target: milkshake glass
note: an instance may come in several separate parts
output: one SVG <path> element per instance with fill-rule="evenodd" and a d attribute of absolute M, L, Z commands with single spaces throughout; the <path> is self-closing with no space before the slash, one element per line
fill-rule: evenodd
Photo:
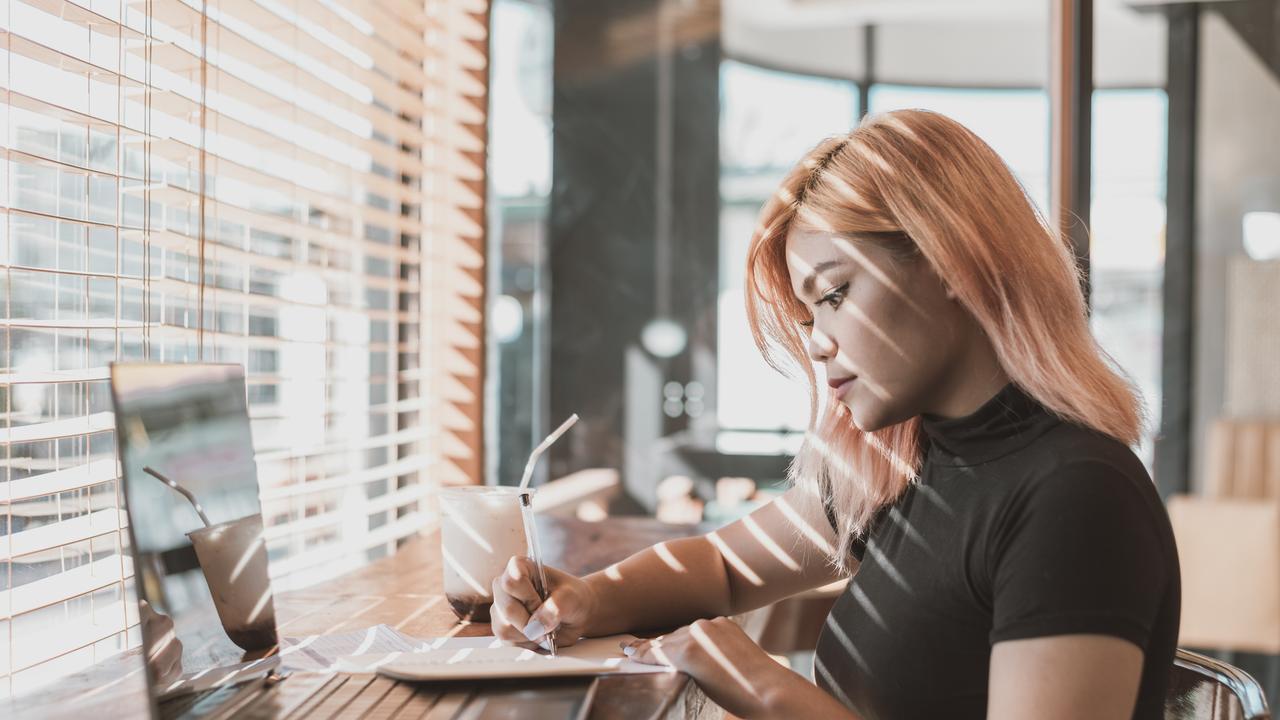
<path fill-rule="evenodd" d="M 444 586 L 446 597 L 455 614 L 461 619 L 477 622 L 489 622 L 492 602 L 492 581 L 503 572 L 511 556 L 528 556 L 528 550 L 519 496 L 523 493 L 533 494 L 534 490 L 507 486 L 460 486 L 440 489 L 441 530 Z"/>
<path fill-rule="evenodd" d="M 246 650 L 269 648 L 277 643 L 274 609 L 271 595 L 262 519 L 259 513 L 235 520 L 217 524 L 186 533 L 193 545 L 220 620 L 228 637 L 238 646 Z"/>

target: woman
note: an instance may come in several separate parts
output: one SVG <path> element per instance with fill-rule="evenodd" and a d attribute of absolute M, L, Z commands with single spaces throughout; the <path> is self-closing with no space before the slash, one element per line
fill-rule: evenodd
<path fill-rule="evenodd" d="M 1146 471 L 1130 449 L 1140 434 L 1140 404 L 1090 334 L 1076 267 L 1064 241 L 1046 226 L 1009 170 L 990 148 L 961 125 L 936 113 L 908 110 L 872 117 L 848 135 L 823 141 L 792 171 L 765 207 L 748 255 L 748 311 L 757 343 L 775 368 L 792 361 L 809 377 L 814 423 L 791 469 L 792 487 L 779 499 L 715 533 L 652 547 L 585 579 L 550 570 L 551 597 L 539 604 L 525 559 L 515 558 L 494 585 L 495 635 L 527 645 L 553 629 L 561 645 L 580 637 L 685 626 L 624 650 L 639 661 L 670 664 L 690 674 L 717 704 L 746 718 L 1160 718 L 1178 632 L 1180 578 L 1168 517 Z M 814 660 L 815 685 L 773 661 L 727 617 L 846 576 L 850 583 L 828 617 Z M 814 365 L 825 370 L 825 383 L 816 383 Z"/>

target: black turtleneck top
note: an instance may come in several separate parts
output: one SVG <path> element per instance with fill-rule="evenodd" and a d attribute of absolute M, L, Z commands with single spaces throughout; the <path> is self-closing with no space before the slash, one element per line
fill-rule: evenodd
<path fill-rule="evenodd" d="M 954 419 L 923 416 L 925 454 L 918 482 L 878 513 L 867 533 L 850 547 L 860 566 L 826 621 L 815 655 L 814 681 L 867 720 L 904 720 L 912 718 L 985 719 L 991 646 L 1005 640 L 1081 633 L 1110 635 L 1130 641 L 1144 650 L 1145 660 L 1134 718 L 1160 720 L 1177 640 L 1180 608 L 1180 575 L 1174 539 L 1166 511 L 1142 463 L 1122 442 L 1057 418 L 1011 383 L 971 415 Z"/>

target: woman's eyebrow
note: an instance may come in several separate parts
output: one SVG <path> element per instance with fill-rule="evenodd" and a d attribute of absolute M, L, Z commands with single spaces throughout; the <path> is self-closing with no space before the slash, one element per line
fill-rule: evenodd
<path fill-rule="evenodd" d="M 833 267 L 843 264 L 842 260 L 829 260 L 818 263 L 802 282 L 801 287 L 803 292 L 807 294 L 811 293 L 819 275 L 824 271 Z"/>

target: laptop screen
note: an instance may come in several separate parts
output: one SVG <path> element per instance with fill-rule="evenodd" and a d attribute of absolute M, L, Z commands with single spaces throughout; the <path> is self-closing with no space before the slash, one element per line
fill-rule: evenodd
<path fill-rule="evenodd" d="M 276 643 L 277 637 L 242 368 L 236 365 L 115 363 L 111 369 L 111 384 L 144 642 L 152 688 L 161 694 L 180 678 L 265 656 Z"/>

